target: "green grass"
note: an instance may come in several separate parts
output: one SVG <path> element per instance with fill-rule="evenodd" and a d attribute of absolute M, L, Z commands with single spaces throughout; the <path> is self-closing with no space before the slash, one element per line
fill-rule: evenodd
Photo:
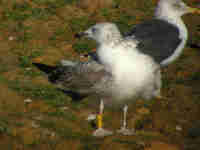
<path fill-rule="evenodd" d="M 30 57 L 31 59 L 34 58 L 39 57 L 43 55 L 44 55 L 44 48 L 38 47 L 37 48 L 33 48 L 31 51 Z"/>
<path fill-rule="evenodd" d="M 1 62 L 1 59 L 0 61 L 0 73 L 3 73 L 9 71 L 9 66 L 6 64 Z"/>
<path fill-rule="evenodd" d="M 200 81 L 200 72 L 198 70 L 196 73 L 196 71 L 191 74 L 193 75 L 191 75 L 189 80 L 194 81 Z"/>
<path fill-rule="evenodd" d="M 12 51 L 18 55 L 18 63 L 17 65 L 23 70 L 21 71 L 24 76 L 26 76 L 33 77 L 33 78 L 43 74 L 44 73 L 40 72 L 39 71 L 32 68 L 32 59 L 39 57 L 43 55 L 44 55 L 44 51 L 43 48 L 36 47 L 36 48 L 27 47 L 28 45 L 26 44 L 21 46 L 23 47 L 22 48 L 18 47 L 19 48 L 14 48 Z M 6 68 L 6 67 L 7 66 L 3 67 Z M 1 68 L 0 70 L 1 72 Z"/>
<path fill-rule="evenodd" d="M 140 143 L 136 141 L 138 140 L 135 141 L 131 140 L 127 140 L 115 138 L 114 140 L 113 138 L 113 142 L 122 144 L 122 145 L 126 146 L 127 149 L 142 150 L 144 149 L 144 145 L 142 144 L 138 144 Z"/>
<path fill-rule="evenodd" d="M 111 16 L 110 13 L 111 13 L 109 8 L 102 8 L 100 11 L 101 15 L 105 17 L 110 17 Z"/>
<path fill-rule="evenodd" d="M 79 0 L 33 0 L 34 3 L 40 5 L 54 5 L 54 7 L 63 7 L 64 5 L 68 5 L 73 3 Z"/>
<path fill-rule="evenodd" d="M 73 43 L 73 48 L 76 52 L 80 54 L 81 53 L 83 53 L 91 51 L 91 49 L 94 47 L 90 45 L 92 44 L 88 44 L 88 42 L 83 41 L 80 41 L 76 42 L 74 45 Z"/>
<path fill-rule="evenodd" d="M 155 134 L 155 132 L 147 131 L 138 131 L 137 134 L 139 136 L 137 136 L 139 140 L 149 142 L 155 140 L 157 140 L 162 139 L 162 135 L 158 134 L 159 133 Z"/>
<path fill-rule="evenodd" d="M 55 129 L 56 128 L 56 124 L 54 120 L 47 119 L 49 120 L 39 120 L 38 122 L 42 128 Z"/>
<path fill-rule="evenodd" d="M 115 138 L 117 139 L 113 139 L 113 143 L 114 142 L 125 144 L 130 144 L 137 145 L 137 142 L 135 141 L 125 140 L 119 139 Z"/>
<path fill-rule="evenodd" d="M 39 8 L 35 7 L 37 8 L 32 8 L 31 13 L 31 17 L 34 19 L 48 20 L 49 17 L 53 15 L 56 15 L 56 9 L 52 7 L 43 8 Z"/>
<path fill-rule="evenodd" d="M 62 7 L 66 5 L 71 4 L 77 1 L 78 0 L 33 0 L 33 4 L 34 2 L 37 6 L 35 7 L 34 5 L 34 7 L 28 2 L 19 3 L 15 1 L 12 3 L 12 7 L 9 9 L 4 9 L 3 14 L 3 18 L 7 20 L 20 21 L 25 21 L 25 20 L 33 18 L 34 19 L 38 19 L 47 20 L 50 16 L 55 15 L 56 15 L 56 9 Z M 44 7 L 39 7 L 41 6 L 46 6 Z"/>
<path fill-rule="evenodd" d="M 136 21 L 136 16 L 127 14 L 125 13 L 122 14 L 118 17 L 111 19 L 112 22 L 116 24 L 117 24 L 117 27 L 118 25 L 120 31 L 123 33 L 127 32 L 131 30 L 133 28 L 134 24 L 130 23 L 132 24 L 128 23 L 131 21 L 132 23 L 135 19 Z"/>
<path fill-rule="evenodd" d="M 100 146 L 102 145 L 103 139 L 99 139 L 94 137 L 90 135 L 84 135 L 86 136 L 81 136 L 80 139 L 82 143 L 81 150 L 100 150 Z"/>
<path fill-rule="evenodd" d="M 31 16 L 31 13 L 28 11 L 31 10 L 31 6 L 28 2 L 20 3 L 20 4 L 16 2 L 15 1 L 12 5 L 12 8 L 8 9 L 4 9 L 3 16 L 4 19 L 8 20 L 19 21 L 23 21 L 27 19 Z"/>
<path fill-rule="evenodd" d="M 4 120 L 2 117 L 0 120 L 0 134 L 5 133 L 7 134 L 9 129 L 8 130 L 9 124 L 7 119 L 6 121 L 4 116 Z"/>
<path fill-rule="evenodd" d="M 67 39 L 71 38 L 71 33 L 67 32 L 69 31 L 63 24 L 63 26 L 56 28 L 56 29 L 49 38 L 49 41 L 51 45 L 57 47 L 58 43 L 62 42 L 66 42 L 67 40 Z"/>
<path fill-rule="evenodd" d="M 23 127 L 25 124 L 22 122 L 15 122 L 15 126 L 19 127 Z"/>
<path fill-rule="evenodd" d="M 100 150 L 100 148 L 101 144 L 97 143 L 85 143 L 87 144 L 82 144 L 81 150 Z"/>
<path fill-rule="evenodd" d="M 55 111 L 47 112 L 47 115 L 50 117 L 61 117 L 71 121 L 76 121 L 77 120 L 77 116 L 75 115 L 70 111 L 66 111 L 66 112 L 59 109 L 58 109 Z"/>
<path fill-rule="evenodd" d="M 22 72 L 22 73 L 24 76 L 33 77 L 31 78 L 37 77 L 43 75 L 43 73 L 36 71 L 32 70 L 32 68 L 25 68 Z"/>
<path fill-rule="evenodd" d="M 164 75 L 162 78 L 162 87 L 166 89 L 171 88 L 169 87 L 173 84 L 171 84 L 172 82 L 168 77 Z"/>
<path fill-rule="evenodd" d="M 30 57 L 26 56 L 20 56 L 19 59 L 20 65 L 19 63 L 20 67 L 27 68 L 25 67 L 30 67 L 31 65 Z"/>
<path fill-rule="evenodd" d="M 72 31 L 76 33 L 79 32 L 83 31 L 84 30 L 85 30 L 92 25 L 96 24 L 95 23 L 93 20 L 89 20 L 91 19 L 87 16 L 84 16 L 80 17 L 72 18 L 70 21 L 70 26 Z"/>
<path fill-rule="evenodd" d="M 1 75 L 0 76 L 0 83 L 8 84 L 8 79 Z"/>
<path fill-rule="evenodd" d="M 81 133 L 73 131 L 74 130 L 70 127 L 65 125 L 58 125 L 56 121 L 52 119 L 50 120 L 40 120 L 39 123 L 42 128 L 47 129 L 51 132 L 54 132 L 61 137 L 65 139 L 80 139 L 82 135 Z"/>
<path fill-rule="evenodd" d="M 29 81 L 25 81 L 25 82 L 18 80 L 14 80 L 16 81 L 7 81 L 8 87 L 15 91 L 21 95 L 26 97 L 36 99 L 40 99 L 44 100 L 49 104 L 55 107 L 59 107 L 69 103 L 70 102 L 66 95 L 63 93 L 59 91 L 55 88 L 51 86 L 35 84 L 35 85 Z"/>

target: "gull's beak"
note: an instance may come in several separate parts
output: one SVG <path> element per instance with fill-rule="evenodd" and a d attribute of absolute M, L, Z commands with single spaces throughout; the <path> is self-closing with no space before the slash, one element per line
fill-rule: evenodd
<path fill-rule="evenodd" d="M 188 7 L 189 12 L 191 13 L 195 13 L 200 14 L 200 9 L 198 8 L 194 8 Z"/>
<path fill-rule="evenodd" d="M 88 36 L 88 33 L 86 32 L 82 32 L 75 34 L 75 38 L 80 38 L 86 36 Z"/>

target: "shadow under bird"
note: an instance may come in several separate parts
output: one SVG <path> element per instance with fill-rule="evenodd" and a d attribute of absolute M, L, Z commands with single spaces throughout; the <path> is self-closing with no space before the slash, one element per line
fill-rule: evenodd
<path fill-rule="evenodd" d="M 154 19 L 144 23 L 136 25 L 136 27 L 124 36 L 120 32 L 115 24 L 109 23 L 100 23 L 93 26 L 84 32 L 78 34 L 79 38 L 83 36 L 92 39 L 96 41 L 98 46 L 96 53 L 88 62 L 84 62 L 64 60 L 62 61 L 60 66 L 50 66 L 37 63 L 32 63 L 37 67 L 48 74 L 49 81 L 55 84 L 60 88 L 64 90 L 68 90 L 84 96 L 95 94 L 99 96 L 100 102 L 100 109 L 99 113 L 96 117 L 98 121 L 98 129 L 94 131 L 93 136 L 105 136 L 113 134 L 113 132 L 105 129 L 102 126 L 102 117 L 104 105 L 113 107 L 117 106 L 118 107 L 124 106 L 124 112 L 123 125 L 117 132 L 126 135 L 130 135 L 134 134 L 134 130 L 126 128 L 126 115 L 128 108 L 127 104 L 133 102 L 138 98 L 146 99 L 147 100 L 155 97 L 160 98 L 161 80 L 160 67 L 167 65 L 177 59 L 185 45 L 187 38 L 187 30 L 181 18 L 183 14 L 191 12 L 200 12 L 198 9 L 188 7 L 187 5 L 180 0 L 160 0 L 157 7 Z M 89 119 L 94 118 L 94 116 L 90 116 Z"/>

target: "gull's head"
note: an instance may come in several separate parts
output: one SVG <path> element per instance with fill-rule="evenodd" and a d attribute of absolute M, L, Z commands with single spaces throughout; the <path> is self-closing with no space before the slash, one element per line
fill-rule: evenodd
<path fill-rule="evenodd" d="M 116 25 L 112 23 L 98 23 L 100 24 L 95 24 L 97 25 L 92 26 L 87 30 L 78 34 L 77 33 L 78 37 L 80 37 L 84 36 L 90 39 L 92 39 L 96 41 L 96 42 L 100 44 L 102 43 L 106 43 L 111 42 L 117 39 L 120 39 L 121 38 L 121 34 Z"/>
<path fill-rule="evenodd" d="M 180 17 L 185 14 L 192 13 L 199 13 L 200 15 L 200 9 L 194 8 L 192 8 L 188 6 L 181 0 L 160 0 L 158 4 L 158 6 L 156 12 L 156 16 L 159 17 L 170 17 L 168 18 L 173 17 Z"/>

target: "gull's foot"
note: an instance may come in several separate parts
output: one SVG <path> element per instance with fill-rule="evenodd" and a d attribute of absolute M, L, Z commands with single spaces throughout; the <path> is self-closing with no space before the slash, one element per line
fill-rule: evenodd
<path fill-rule="evenodd" d="M 108 136 L 113 134 L 113 132 L 102 128 L 99 128 L 93 132 L 93 136 L 99 137 L 103 137 Z"/>
<path fill-rule="evenodd" d="M 119 133 L 123 135 L 128 135 L 126 136 L 130 135 L 134 135 L 135 134 L 135 130 L 133 129 L 129 129 L 122 127 L 121 129 L 117 130 L 117 133 Z"/>

